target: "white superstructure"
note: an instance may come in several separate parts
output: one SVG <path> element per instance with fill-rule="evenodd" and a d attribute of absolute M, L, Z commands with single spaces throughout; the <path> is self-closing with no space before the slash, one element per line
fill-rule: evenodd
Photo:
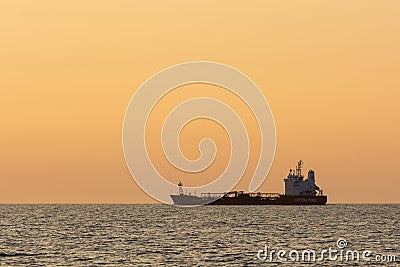
<path fill-rule="evenodd" d="M 285 195 L 292 196 L 311 196 L 322 195 L 322 191 L 315 183 L 315 172 L 311 168 L 308 172 L 308 176 L 306 180 L 302 174 L 302 168 L 303 162 L 300 160 L 297 165 L 295 170 L 290 169 L 289 175 L 284 179 L 285 183 Z"/>

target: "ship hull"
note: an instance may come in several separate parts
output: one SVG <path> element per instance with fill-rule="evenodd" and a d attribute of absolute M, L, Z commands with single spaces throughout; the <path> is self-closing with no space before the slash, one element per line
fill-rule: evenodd
<path fill-rule="evenodd" d="M 205 205 L 323 205 L 327 203 L 327 196 L 296 196 L 278 195 L 274 197 L 251 196 L 248 194 L 243 194 L 232 197 L 226 196 L 219 198 L 214 198 L 202 197 L 183 195 L 170 195 L 175 205 L 182 206 Z"/>
<path fill-rule="evenodd" d="M 281 195 L 276 198 L 261 198 L 245 196 L 241 197 L 240 196 L 236 197 L 223 197 L 215 201 L 208 204 L 209 205 L 323 205 L 327 203 L 327 196 L 291 196 Z"/>
<path fill-rule="evenodd" d="M 171 197 L 174 203 L 174 205 L 183 206 L 191 206 L 206 205 L 219 199 L 215 197 L 201 197 L 189 195 L 171 195 Z"/>

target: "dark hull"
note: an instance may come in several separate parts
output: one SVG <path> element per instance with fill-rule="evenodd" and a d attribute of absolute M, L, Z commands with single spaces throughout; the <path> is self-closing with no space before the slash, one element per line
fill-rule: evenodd
<path fill-rule="evenodd" d="M 271 196 L 253 195 L 246 193 L 242 194 L 226 195 L 220 198 L 203 197 L 184 195 L 170 195 L 175 205 L 184 206 L 213 205 L 323 205 L 327 203 L 327 196 L 290 196 L 275 194 Z"/>
<path fill-rule="evenodd" d="M 323 205 L 327 203 L 327 196 L 291 196 L 279 195 L 279 197 L 273 198 L 254 197 L 244 194 L 245 195 L 240 195 L 236 197 L 223 197 L 206 205 Z"/>

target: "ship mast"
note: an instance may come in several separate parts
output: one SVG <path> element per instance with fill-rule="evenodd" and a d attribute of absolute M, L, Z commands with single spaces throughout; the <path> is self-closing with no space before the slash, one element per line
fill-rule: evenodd
<path fill-rule="evenodd" d="M 183 185 L 181 181 L 179 181 L 178 185 L 178 189 L 179 195 L 183 195 L 183 188 L 182 187 Z"/>
<path fill-rule="evenodd" d="M 296 176 L 302 177 L 300 176 L 303 174 L 301 174 L 303 163 L 303 161 L 301 160 L 297 163 L 296 170 Z"/>

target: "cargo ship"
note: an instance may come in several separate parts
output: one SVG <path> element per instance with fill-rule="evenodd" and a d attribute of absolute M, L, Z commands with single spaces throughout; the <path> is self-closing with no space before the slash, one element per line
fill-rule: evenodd
<path fill-rule="evenodd" d="M 243 191 L 235 191 L 224 193 L 201 193 L 200 197 L 195 194 L 184 192 L 183 184 L 179 181 L 178 188 L 178 194 L 174 195 L 170 195 L 175 205 L 180 206 L 219 205 L 323 205 L 327 203 L 327 196 L 323 194 L 323 190 L 318 187 L 315 183 L 315 172 L 311 169 L 308 171 L 306 180 L 302 173 L 303 161 L 300 160 L 294 170 L 290 169 L 288 176 L 284 179 L 285 187 L 285 194 L 273 193 L 263 193 L 259 192 L 251 193 L 246 193 Z"/>

